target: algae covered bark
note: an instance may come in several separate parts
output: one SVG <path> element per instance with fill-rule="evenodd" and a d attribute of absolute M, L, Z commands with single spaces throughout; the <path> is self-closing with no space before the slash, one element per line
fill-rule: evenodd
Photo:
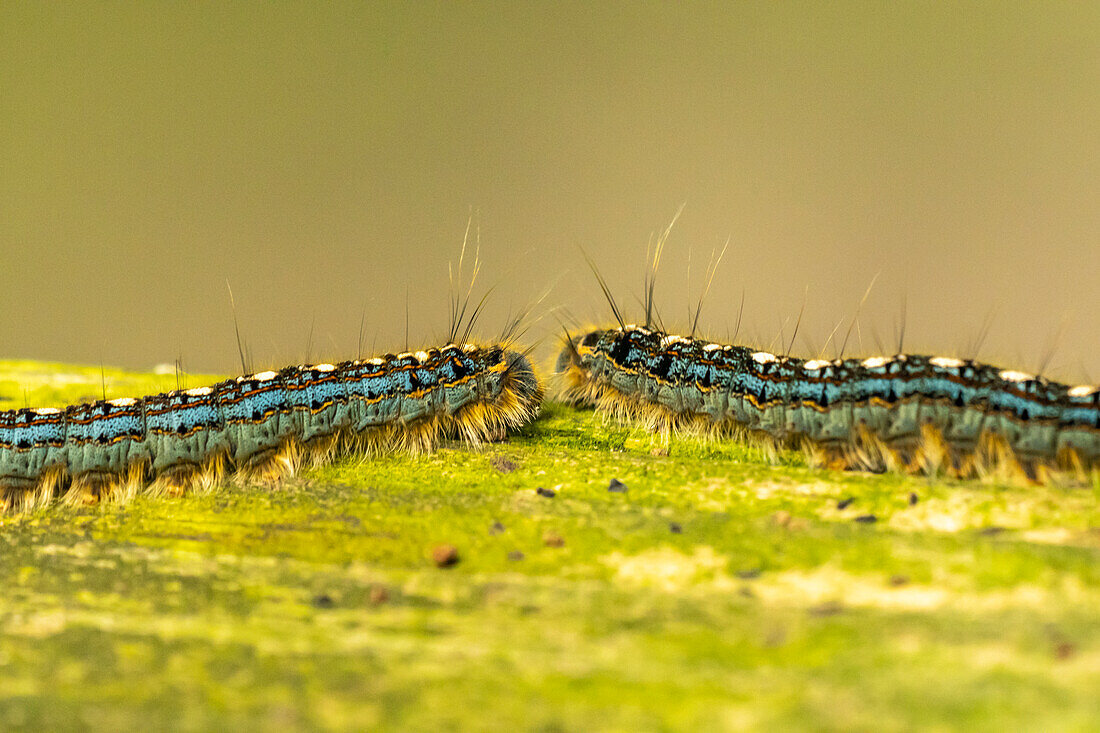
<path fill-rule="evenodd" d="M 1091 727 L 1100 717 L 1100 490 L 1015 486 L 811 470 L 793 453 L 773 465 L 743 445 L 674 440 L 666 457 L 644 433 L 606 425 L 591 413 L 549 404 L 543 418 L 507 441 L 474 453 L 454 445 L 426 457 L 391 456 L 333 464 L 279 486 L 231 485 L 214 494 L 78 509 L 59 507 L 4 522 L 0 534 L 0 727 L 302 728 L 741 729 L 801 725 L 824 729 L 945 727 Z M 22 386 L 31 385 L 30 403 L 48 405 L 101 396 L 99 369 L 7 363 L 0 364 L 0 408 L 22 406 Z M 171 389 L 175 378 L 107 373 L 109 396 Z M 438 563 L 440 546 L 452 547 L 456 562 Z"/>

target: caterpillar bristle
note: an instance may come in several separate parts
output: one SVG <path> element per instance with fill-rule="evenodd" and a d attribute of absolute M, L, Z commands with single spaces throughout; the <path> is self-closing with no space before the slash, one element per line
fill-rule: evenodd
<path fill-rule="evenodd" d="M 331 462 L 336 454 L 341 452 L 341 441 L 343 436 L 337 432 L 333 434 L 319 437 L 298 446 L 302 456 L 301 465 L 314 468 Z M 353 452 L 346 450 L 342 452 Z"/>
<path fill-rule="evenodd" d="M 300 465 L 300 453 L 296 439 L 288 438 L 274 448 L 252 457 L 246 462 L 239 464 L 236 471 L 235 478 L 245 483 L 254 483 L 274 485 L 296 474 Z"/>
<path fill-rule="evenodd" d="M 137 493 L 155 498 L 177 498 L 190 494 L 201 494 L 209 491 L 224 480 L 229 472 L 227 458 L 223 452 L 219 452 L 198 463 L 187 462 L 175 465 L 156 476 Z"/>
<path fill-rule="evenodd" d="M 105 476 L 98 475 L 87 475 L 74 478 L 69 487 L 61 496 L 60 500 L 63 505 L 70 507 L 90 506 L 99 502 L 101 494 L 101 489 L 109 489 L 108 482 Z M 110 497 L 110 490 L 102 492 L 104 498 Z"/>
<path fill-rule="evenodd" d="M 67 489 L 70 479 L 63 466 L 51 466 L 34 482 L 5 482 L 0 506 L 7 512 L 20 513 L 33 512 L 49 504 Z"/>

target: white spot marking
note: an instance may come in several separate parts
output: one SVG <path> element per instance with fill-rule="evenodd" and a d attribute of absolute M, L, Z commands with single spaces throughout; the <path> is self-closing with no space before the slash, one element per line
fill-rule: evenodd
<path fill-rule="evenodd" d="M 331 372 L 335 370 L 335 366 L 331 364 L 319 364 L 314 366 L 313 369 L 320 372 Z"/>
<path fill-rule="evenodd" d="M 50 415 L 57 414 L 61 412 L 61 410 L 57 408 L 36 408 L 32 411 L 38 415 Z"/>
<path fill-rule="evenodd" d="M 755 352 L 751 355 L 753 360 L 760 364 L 765 364 L 774 362 L 778 359 L 775 355 L 767 352 Z"/>
<path fill-rule="evenodd" d="M 680 336 L 669 335 L 662 338 L 660 344 L 663 349 L 673 344 L 680 343 L 687 343 L 688 340 Z"/>
<path fill-rule="evenodd" d="M 1089 385 L 1080 385 L 1072 388 L 1068 391 L 1068 395 L 1072 397 L 1086 397 L 1096 393 L 1100 388 L 1100 387 Z"/>
<path fill-rule="evenodd" d="M 932 357 L 929 361 L 932 365 L 943 368 L 959 368 L 964 366 L 965 362 L 959 359 L 950 357 Z"/>
<path fill-rule="evenodd" d="M 805 362 L 803 366 L 805 370 L 811 371 L 815 371 L 828 366 L 832 363 L 827 360 L 822 360 L 816 359 Z"/>
<path fill-rule="evenodd" d="M 428 361 L 429 357 L 428 353 L 424 351 L 418 351 L 413 355 L 421 362 Z"/>
<path fill-rule="evenodd" d="M 212 387 L 207 386 L 205 387 L 201 387 L 189 389 L 183 392 L 185 394 L 189 396 L 199 397 L 211 395 L 213 391 Z"/>
<path fill-rule="evenodd" d="M 368 360 L 364 362 L 375 366 L 379 366 L 385 364 L 385 360 L 376 357 Z"/>
<path fill-rule="evenodd" d="M 880 356 L 878 357 L 872 357 L 865 359 L 861 362 L 862 366 L 866 368 L 879 368 L 887 364 L 890 360 L 889 358 Z"/>
<path fill-rule="evenodd" d="M 116 398 L 108 401 L 107 403 L 113 406 L 121 407 L 125 407 L 133 405 L 136 401 L 134 398 Z"/>
<path fill-rule="evenodd" d="M 1034 375 L 1014 370 L 1004 370 L 999 372 L 998 376 L 1005 381 L 1018 382 L 1028 381 L 1034 379 Z"/>
<path fill-rule="evenodd" d="M 709 352 L 723 349 L 723 345 L 711 343 L 705 345 L 702 350 L 705 352 Z"/>
<path fill-rule="evenodd" d="M 276 372 L 272 371 L 267 371 L 255 374 L 252 378 L 258 381 L 270 381 L 276 377 Z"/>

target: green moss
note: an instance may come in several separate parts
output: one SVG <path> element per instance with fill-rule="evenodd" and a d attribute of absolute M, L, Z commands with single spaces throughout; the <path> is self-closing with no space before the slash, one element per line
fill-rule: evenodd
<path fill-rule="evenodd" d="M 213 494 L 77 510 L 58 508 L 0 526 L 0 727 L 207 728 L 732 729 L 1088 728 L 1100 717 L 1100 505 L 1096 489 L 1003 486 L 814 470 L 792 453 L 773 466 L 747 445 L 674 440 L 669 456 L 653 454 L 654 441 L 637 431 L 605 425 L 595 415 L 551 404 L 537 424 L 479 453 L 451 444 L 432 456 L 340 461 L 275 487 L 227 486 Z M 57 404 L 99 394 L 99 369 L 0 362 L 0 394 L 21 405 L 23 383 L 32 404 Z M 175 378 L 108 372 L 108 397 L 175 387 Z M 458 548 L 458 564 L 436 568 L 430 552 L 439 543 Z M 612 477 L 627 485 L 623 493 L 607 491 Z"/>

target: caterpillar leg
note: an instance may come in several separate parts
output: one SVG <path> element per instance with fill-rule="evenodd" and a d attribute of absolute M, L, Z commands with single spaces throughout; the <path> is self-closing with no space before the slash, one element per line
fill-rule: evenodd
<path fill-rule="evenodd" d="M 25 513 L 34 511 L 51 503 L 57 497 L 63 494 L 70 484 L 70 478 L 66 470 L 60 466 L 55 466 L 48 469 L 35 480 L 28 481 L 9 478 L 0 486 L 0 513 Z"/>
<path fill-rule="evenodd" d="M 174 465 L 157 475 L 146 489 L 146 493 L 155 497 L 180 497 L 189 493 L 207 493 L 225 481 L 228 472 L 229 462 L 225 453 L 219 452 L 200 463 L 182 463 Z"/>
<path fill-rule="evenodd" d="M 88 506 L 97 504 L 103 501 L 113 501 L 125 503 L 139 495 L 149 483 L 149 465 L 147 461 L 140 461 L 128 465 L 121 473 L 98 471 L 90 471 L 73 477 L 67 491 L 61 494 L 61 502 L 70 506 Z"/>
<path fill-rule="evenodd" d="M 261 483 L 276 483 L 297 473 L 301 464 L 302 454 L 298 440 L 289 439 L 284 441 L 276 448 L 262 452 L 250 457 L 237 468 L 236 476 L 246 481 L 255 481 Z"/>

